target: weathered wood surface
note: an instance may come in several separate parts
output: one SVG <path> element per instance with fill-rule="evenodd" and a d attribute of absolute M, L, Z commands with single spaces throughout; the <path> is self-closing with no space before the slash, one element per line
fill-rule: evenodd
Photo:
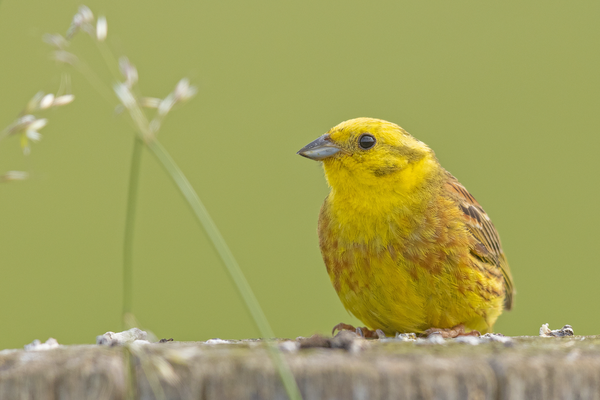
<path fill-rule="evenodd" d="M 304 399 L 474 399 L 526 399 L 600 399 L 600 336 L 574 336 L 560 338 L 518 337 L 507 343 L 484 341 L 476 345 L 447 340 L 442 344 L 426 341 L 415 342 L 364 340 L 360 339 L 339 349 L 313 347 L 293 350 L 297 343 L 287 343 L 285 356 L 296 378 Z M 230 344 L 208 344 L 204 342 L 174 342 L 110 347 L 93 345 L 67 346 L 45 351 L 0 351 L 0 399 L 42 399 L 47 400 L 70 399 L 219 399 L 283 399 L 287 398 L 263 344 L 256 341 L 243 341 Z"/>

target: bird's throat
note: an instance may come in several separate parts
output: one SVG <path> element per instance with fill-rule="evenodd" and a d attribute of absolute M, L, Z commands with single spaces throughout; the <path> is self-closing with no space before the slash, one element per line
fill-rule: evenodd
<path fill-rule="evenodd" d="M 363 170 L 347 168 L 344 164 L 337 162 L 324 163 L 324 168 L 327 180 L 331 188 L 330 199 L 332 203 L 338 204 L 345 208 L 347 213 L 368 216 L 381 216 L 402 208 L 410 208 L 429 201 L 440 181 L 439 165 L 435 158 L 425 157 L 417 162 L 408 164 L 403 168 L 392 174 L 384 176 L 376 176 Z"/>
<path fill-rule="evenodd" d="M 385 178 L 381 180 L 379 185 L 362 185 L 353 181 L 351 176 L 344 176 L 344 171 L 337 171 L 333 174 L 327 174 L 332 189 L 324 207 L 327 217 L 331 222 L 331 228 L 340 242 L 362 244 L 372 247 L 385 247 L 389 243 L 402 237 L 407 237 L 418 228 L 422 221 L 415 217 L 423 214 L 437 194 L 440 187 L 441 178 L 430 168 L 430 164 L 424 161 L 394 175 L 396 179 Z"/>

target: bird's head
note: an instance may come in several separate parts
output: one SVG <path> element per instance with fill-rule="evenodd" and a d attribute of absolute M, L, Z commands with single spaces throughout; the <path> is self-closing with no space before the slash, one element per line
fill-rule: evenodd
<path fill-rule="evenodd" d="M 432 163 L 437 164 L 433 151 L 426 145 L 413 137 L 398 125 L 382 120 L 370 118 L 356 118 L 339 124 L 317 139 L 301 149 L 298 154 L 307 158 L 323 162 L 324 169 L 329 183 L 334 188 L 348 184 L 356 184 L 370 186 L 381 186 L 383 182 L 404 181 L 414 181 L 423 177 L 426 171 L 422 169 Z"/>

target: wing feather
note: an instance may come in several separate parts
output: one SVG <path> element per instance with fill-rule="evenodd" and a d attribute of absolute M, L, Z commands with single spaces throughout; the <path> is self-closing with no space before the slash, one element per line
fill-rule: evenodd
<path fill-rule="evenodd" d="M 503 276 L 505 285 L 505 298 L 504 305 L 506 310 L 511 310 L 513 303 L 513 299 L 514 289 L 512 277 L 508 263 L 503 251 L 498 233 L 492 222 L 481 206 L 456 178 L 447 172 L 448 178 L 445 185 L 446 190 L 457 203 L 463 214 L 464 221 L 469 231 L 476 240 L 476 244 L 471 250 L 471 254 L 481 261 L 499 268 Z"/>

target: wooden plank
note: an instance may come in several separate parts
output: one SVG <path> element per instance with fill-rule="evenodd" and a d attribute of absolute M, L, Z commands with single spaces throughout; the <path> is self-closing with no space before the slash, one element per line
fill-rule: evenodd
<path fill-rule="evenodd" d="M 560 338 L 516 337 L 505 343 L 489 340 L 448 340 L 442 341 L 424 340 L 414 341 L 349 339 L 342 348 L 331 349 L 331 339 L 304 341 L 304 349 L 297 340 L 280 344 L 305 399 L 458 399 L 527 399 L 600 399 L 600 336 L 573 336 Z M 213 344 L 202 342 L 174 342 L 120 346 L 66 346 L 44 351 L 13 350 L 0 352 L 0 399 L 41 399 L 46 400 L 79 399 L 198 399 L 207 400 L 238 399 L 286 399 L 285 393 L 262 342 L 250 340 Z M 310 347 L 311 343 L 328 347 Z"/>

